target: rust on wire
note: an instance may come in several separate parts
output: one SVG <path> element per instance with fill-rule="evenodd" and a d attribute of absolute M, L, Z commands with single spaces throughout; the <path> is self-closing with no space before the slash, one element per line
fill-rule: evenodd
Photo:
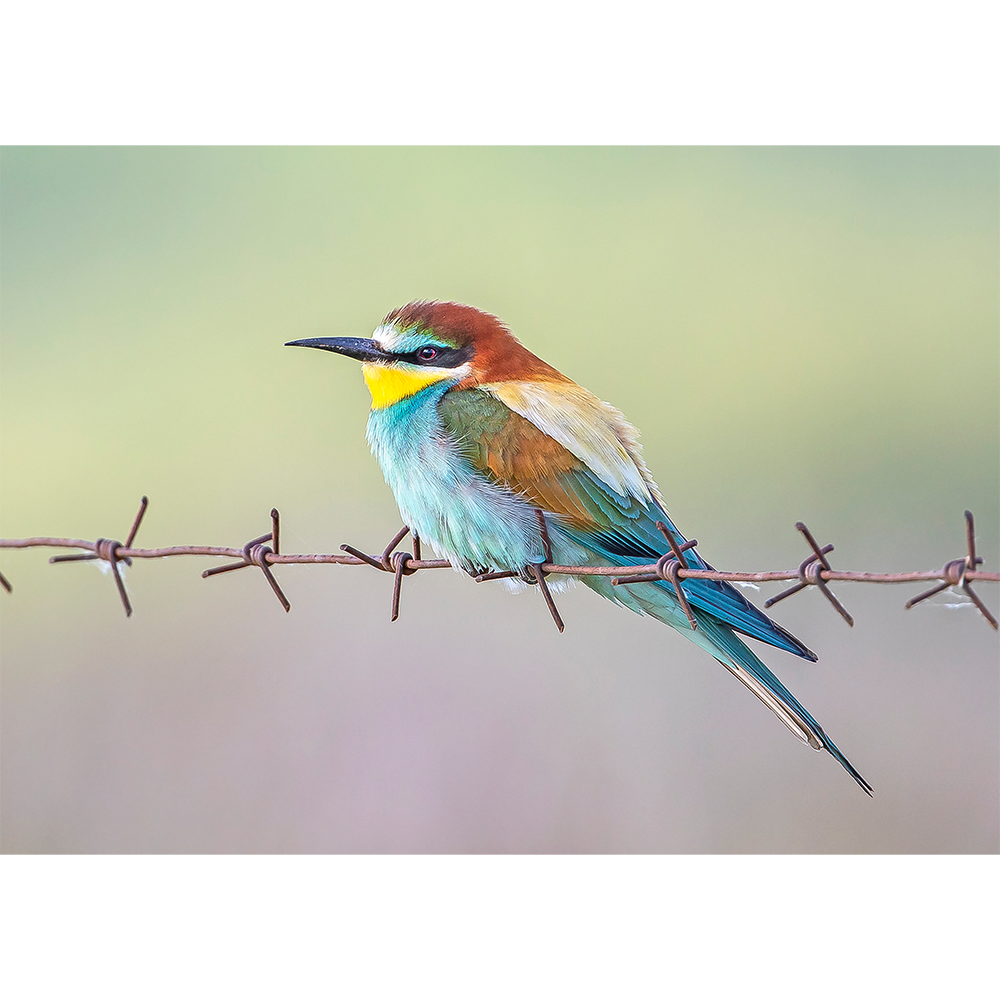
<path fill-rule="evenodd" d="M 135 538 L 148 506 L 148 497 L 142 495 L 139 507 L 124 545 L 117 540 L 101 538 L 92 543 L 92 552 L 51 557 L 49 563 L 95 560 L 99 559 L 107 561 L 111 568 L 118 592 L 127 617 L 131 616 L 133 610 L 118 565 L 118 561 L 123 561 L 129 566 L 133 565 L 130 556 L 121 554 L 121 550 L 130 548 Z"/>
<path fill-rule="evenodd" d="M 967 545 L 967 554 L 964 558 L 948 562 L 943 568 L 944 582 L 928 590 L 909 600 L 904 607 L 908 610 L 919 603 L 950 587 L 960 586 L 972 601 L 994 630 L 998 630 L 998 622 L 971 587 L 968 577 L 969 573 L 982 563 L 984 559 L 976 554 L 974 518 L 972 513 L 966 509 L 964 513 L 966 523 Z"/>
<path fill-rule="evenodd" d="M 668 542 L 674 557 L 682 568 L 688 568 L 687 562 L 683 554 L 684 549 L 692 548 L 698 543 L 694 540 L 687 543 L 682 547 L 678 547 L 676 540 L 673 533 L 666 523 L 661 521 L 657 521 L 655 526 L 664 536 Z"/>
<path fill-rule="evenodd" d="M 685 579 L 764 583 L 795 580 L 793 586 L 764 602 L 767 608 L 794 594 L 815 585 L 850 626 L 854 620 L 827 586 L 832 581 L 890 584 L 917 582 L 935 583 L 932 588 L 907 601 L 907 609 L 951 587 L 962 589 L 993 629 L 998 629 L 997 620 L 970 586 L 976 581 L 1000 582 L 1000 574 L 979 570 L 983 560 L 976 552 L 973 514 L 965 511 L 967 555 L 936 570 L 901 573 L 878 573 L 834 570 L 826 557 L 833 545 L 819 546 L 809 529 L 801 521 L 795 525 L 813 550 L 795 571 L 736 572 L 693 568 L 683 554 L 698 544 L 693 540 L 679 545 L 670 528 L 663 521 L 657 524 L 671 550 L 652 564 L 623 566 L 578 566 L 554 564 L 545 513 L 536 511 L 546 561 L 517 570 L 471 573 L 477 582 L 517 577 L 537 585 L 560 632 L 565 627 L 545 579 L 548 575 L 593 576 L 611 577 L 612 586 L 669 582 L 693 629 L 697 625 L 681 583 Z M 366 565 L 394 575 L 391 620 L 397 620 L 402 577 L 423 569 L 451 567 L 446 559 L 423 559 L 419 538 L 414 534 L 413 554 L 394 551 L 410 529 L 403 525 L 379 556 L 370 555 L 350 545 L 341 545 L 342 554 L 288 554 L 280 552 L 280 521 L 277 509 L 271 509 L 271 531 L 238 548 L 189 544 L 147 550 L 132 547 L 149 503 L 143 496 L 125 544 L 112 539 L 89 540 L 49 536 L 0 540 L 0 548 L 56 547 L 79 550 L 71 554 L 53 556 L 50 562 L 61 562 L 102 559 L 110 564 L 127 616 L 132 610 L 117 563 L 179 555 L 222 556 L 238 561 L 208 569 L 201 575 L 208 577 L 252 566 L 259 567 L 286 612 L 291 609 L 270 568 L 275 564 L 317 564 Z M 0 586 L 9 593 L 12 589 L 6 577 L 0 574 Z"/>
<path fill-rule="evenodd" d="M 272 529 L 271 536 L 274 554 L 279 554 L 280 519 L 278 510 L 272 507 L 270 513 L 272 524 Z"/>
<path fill-rule="evenodd" d="M 409 531 L 409 527 L 404 525 L 387 545 L 382 554 L 380 559 L 383 569 L 389 572 L 394 572 L 393 562 L 391 557 L 394 551 L 399 544 Z"/>
<path fill-rule="evenodd" d="M 662 581 L 671 582 L 678 601 L 687 618 L 692 630 L 697 630 L 698 624 L 681 584 L 681 570 L 690 569 L 683 553 L 696 547 L 698 543 L 693 538 L 679 546 L 672 530 L 665 522 L 657 521 L 655 526 L 663 534 L 672 552 L 660 557 L 654 567 L 654 572 L 614 577 L 611 582 L 613 586 Z"/>
<path fill-rule="evenodd" d="M 542 595 L 548 609 L 559 632 L 564 633 L 565 625 L 556 605 L 545 578 L 547 573 L 544 567 L 552 564 L 552 549 L 545 514 L 541 509 L 536 508 L 535 512 L 543 546 L 544 562 L 540 564 L 531 564 L 530 571 Z"/>
<path fill-rule="evenodd" d="M 398 552 L 392 556 L 392 564 L 394 568 L 394 582 L 390 621 L 395 622 L 399 615 L 399 604 L 402 579 L 404 575 L 410 575 L 417 571 L 408 565 L 414 557 L 412 553 Z"/>
<path fill-rule="evenodd" d="M 834 546 L 830 544 L 820 547 L 806 525 L 801 521 L 796 523 L 796 527 L 805 538 L 812 549 L 814 553 L 801 563 L 798 570 L 799 583 L 765 602 L 764 607 L 768 608 L 800 591 L 815 585 L 838 612 L 849 627 L 853 627 L 854 619 L 828 587 L 823 574 L 832 572 L 832 568 L 826 557 L 828 553 L 834 551 Z"/>
<path fill-rule="evenodd" d="M 537 585 L 556 626 L 560 633 L 566 629 L 545 578 L 549 571 L 548 567 L 552 565 L 552 548 L 545 515 L 542 510 L 534 508 L 542 543 L 544 559 L 542 563 L 528 565 L 523 573 L 512 570 L 487 572 L 483 571 L 473 576 L 476 583 L 505 579 L 518 578 L 532 585 Z"/>
<path fill-rule="evenodd" d="M 679 547 L 673 532 L 665 522 L 657 521 L 655 526 L 664 536 L 670 546 L 672 557 L 665 555 L 659 558 L 656 564 L 657 575 L 672 583 L 677 598 L 688 620 L 692 630 L 697 630 L 697 622 L 680 582 L 680 570 L 689 568 L 684 554 L 685 550 L 694 548 L 697 544 L 697 540 L 690 540 Z"/>
<path fill-rule="evenodd" d="M 341 544 L 340 549 L 352 555 L 358 560 L 371 566 L 379 570 L 386 570 L 380 560 L 370 556 L 356 548 L 347 544 Z"/>
<path fill-rule="evenodd" d="M 545 579 L 546 573 L 543 568 L 544 564 L 531 564 L 530 569 L 547 605 L 548 609 L 559 632 L 562 633 L 565 629 L 565 625 L 557 608 L 554 601 Z"/>
<path fill-rule="evenodd" d="M 671 582 L 678 600 L 693 630 L 697 630 L 697 622 L 680 582 L 680 575 L 681 564 L 676 557 L 662 556 L 657 563 L 658 573 L 662 578 Z"/>
<path fill-rule="evenodd" d="M 397 547 L 410 530 L 405 524 L 393 537 L 384 549 L 380 557 L 376 558 L 352 546 L 345 544 L 340 546 L 341 550 L 349 553 L 365 563 L 381 571 L 393 573 L 394 581 L 391 605 L 390 622 L 398 620 L 402 578 L 412 574 L 421 568 L 431 568 L 422 565 L 420 543 L 419 537 L 414 533 L 412 537 L 414 542 L 414 553 L 395 552 Z"/>
<path fill-rule="evenodd" d="M 271 509 L 272 531 L 247 542 L 243 548 L 241 561 L 223 566 L 210 568 L 201 574 L 205 578 L 241 569 L 250 566 L 258 566 L 262 571 L 269 585 L 286 612 L 290 612 L 290 604 L 276 580 L 269 566 L 268 555 L 276 554 L 280 529 L 280 518 L 276 508 Z M 266 545 L 267 541 L 273 541 L 274 547 Z"/>
<path fill-rule="evenodd" d="M 625 585 L 635 583 L 653 582 L 665 579 L 658 568 L 660 564 L 659 559 L 657 563 L 653 565 L 653 572 L 647 572 L 631 575 L 614 577 L 611 582 L 613 586 Z M 693 548 L 697 545 L 697 540 L 691 540 L 678 547 L 678 551 L 683 552 Z M 684 578 L 694 578 L 693 572 L 683 573 Z M 660 558 L 673 559 L 677 562 L 680 569 L 680 562 L 673 556 L 666 556 Z M 701 578 L 715 578 L 711 571 L 707 577 L 703 575 Z M 643 570 L 647 567 L 637 567 Z"/>

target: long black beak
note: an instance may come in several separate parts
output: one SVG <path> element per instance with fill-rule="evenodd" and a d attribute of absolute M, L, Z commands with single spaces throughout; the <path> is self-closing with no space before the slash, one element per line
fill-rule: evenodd
<path fill-rule="evenodd" d="M 329 351 L 341 354 L 363 362 L 386 362 L 395 359 L 391 353 L 383 351 L 375 341 L 369 339 L 351 338 L 312 338 L 285 343 L 285 346 L 295 346 L 315 348 Z"/>

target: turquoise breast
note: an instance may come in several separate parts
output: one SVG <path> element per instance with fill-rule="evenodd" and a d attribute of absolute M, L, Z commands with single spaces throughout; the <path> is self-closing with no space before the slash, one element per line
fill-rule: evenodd
<path fill-rule="evenodd" d="M 439 382 L 388 407 L 371 411 L 367 427 L 368 442 L 396 499 L 403 520 L 415 533 L 455 566 L 468 572 L 518 570 L 529 564 L 544 562 L 544 549 L 534 507 L 505 488 L 491 482 L 474 469 L 463 456 L 462 443 L 452 439 L 443 426 L 436 405 L 449 386 Z"/>

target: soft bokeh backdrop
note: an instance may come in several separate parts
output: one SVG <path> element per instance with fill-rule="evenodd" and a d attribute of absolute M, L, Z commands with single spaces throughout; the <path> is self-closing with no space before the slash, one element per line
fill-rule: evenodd
<path fill-rule="evenodd" d="M 884 571 L 929 568 L 964 554 L 963 508 L 974 510 L 987 568 L 997 568 L 1000 482 L 998 160 L 996 149 L 14 149 L 0 158 L 2 247 L 2 535 L 124 536 L 142 492 L 152 499 L 139 544 L 239 544 L 267 530 L 270 506 L 281 508 L 286 551 L 335 551 L 342 541 L 378 550 L 399 525 L 393 501 L 363 440 L 368 398 L 357 366 L 343 358 L 282 348 L 284 340 L 323 335 L 367 336 L 388 309 L 414 298 L 459 299 L 500 315 L 532 350 L 621 409 L 644 433 L 645 453 L 677 521 L 719 568 L 793 568 L 805 554 L 796 519 L 836 545 L 835 566 Z M 558 636 L 537 593 L 516 597 L 443 570 L 406 580 L 400 621 L 388 624 L 390 579 L 365 568 L 296 567 L 277 570 L 294 607 L 285 616 L 257 570 L 200 580 L 209 559 L 137 563 L 126 575 L 137 612 L 126 621 L 111 582 L 94 564 L 48 566 L 42 549 L 0 553 L 15 593 L 2 595 L 2 847 L 6 852 L 579 851 L 728 852 L 995 852 L 998 843 L 1000 722 L 996 633 L 952 596 L 904 613 L 902 603 L 920 588 L 836 587 L 858 621 L 853 632 L 812 592 L 779 606 L 777 618 L 821 654 L 816 665 L 770 650 L 763 655 L 877 789 L 869 801 L 831 758 L 807 750 L 712 659 L 662 626 L 606 604 L 581 587 L 559 600 L 568 628 Z M 997 587 L 978 588 L 995 610 Z"/>

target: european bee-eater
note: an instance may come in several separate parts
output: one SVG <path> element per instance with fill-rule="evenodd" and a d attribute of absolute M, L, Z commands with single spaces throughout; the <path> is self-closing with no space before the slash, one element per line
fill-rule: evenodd
<path fill-rule="evenodd" d="M 359 360 L 373 403 L 366 431 L 370 446 L 397 501 L 404 523 L 456 567 L 473 575 L 511 570 L 532 581 L 531 567 L 546 563 L 546 527 L 552 563 L 564 565 L 639 565 L 655 561 L 669 549 L 657 522 L 667 525 L 679 546 L 685 543 L 666 513 L 664 501 L 643 459 L 637 432 L 618 411 L 528 351 L 496 317 L 458 303 L 414 302 L 391 312 L 369 338 L 315 338 L 290 343 L 335 352 Z M 582 576 L 577 579 L 603 597 L 666 623 L 706 650 L 742 681 L 795 735 L 817 750 L 826 749 L 870 795 L 871 787 L 766 665 L 737 637 L 736 631 L 813 661 L 817 656 L 725 582 L 686 578 L 682 585 L 698 627 L 693 629 L 670 583 L 662 581 L 613 586 L 608 577 Z M 694 549 L 686 557 L 693 568 L 708 568 Z"/>

